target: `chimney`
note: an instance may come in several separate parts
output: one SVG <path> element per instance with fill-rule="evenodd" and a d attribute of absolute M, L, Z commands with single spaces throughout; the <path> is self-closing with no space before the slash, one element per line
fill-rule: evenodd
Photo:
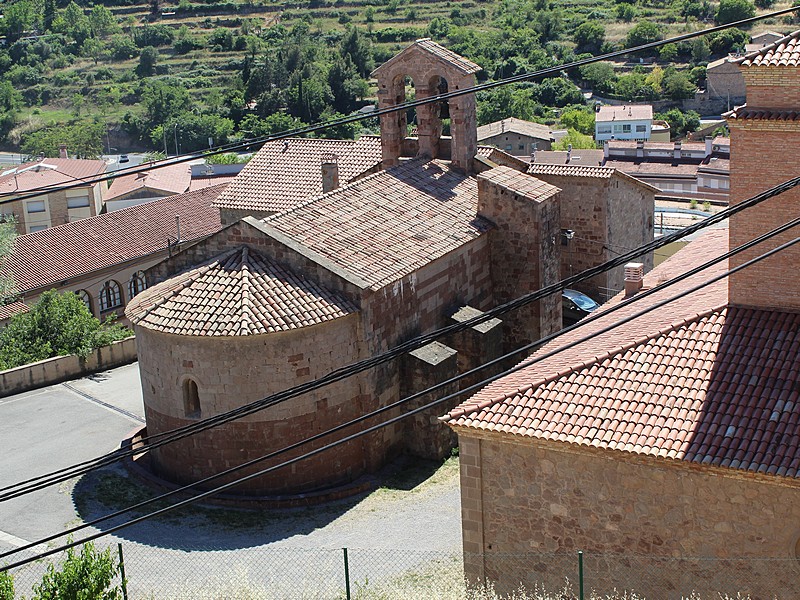
<path fill-rule="evenodd" d="M 681 152 L 682 142 L 677 140 L 674 144 L 674 159 L 678 161 L 681 157 Z"/>
<path fill-rule="evenodd" d="M 331 153 L 326 153 L 322 155 L 321 173 L 322 171 L 322 183 L 323 193 L 331 192 L 339 187 L 338 155 Z"/>
<path fill-rule="evenodd" d="M 604 143 L 603 149 L 604 153 L 604 162 L 608 159 L 610 155 L 609 142 L 607 139 Z"/>
<path fill-rule="evenodd" d="M 707 136 L 706 138 L 705 136 L 705 157 L 707 157 L 711 155 L 713 151 L 713 139 L 711 136 Z"/>
<path fill-rule="evenodd" d="M 571 142 L 568 146 L 566 158 L 566 163 L 569 164 L 571 159 L 572 150 L 572 146 Z"/>
<path fill-rule="evenodd" d="M 67 147 L 66 144 L 61 143 L 63 144 L 59 144 L 59 157 L 62 159 L 68 159 Z"/>
<path fill-rule="evenodd" d="M 643 284 L 644 267 L 643 263 L 632 263 L 634 262 L 625 264 L 624 269 L 624 280 L 625 298 L 630 297 L 641 291 Z"/>
<path fill-rule="evenodd" d="M 644 156 L 644 142 L 642 141 L 637 141 L 636 146 L 636 157 L 639 158 L 643 158 Z"/>

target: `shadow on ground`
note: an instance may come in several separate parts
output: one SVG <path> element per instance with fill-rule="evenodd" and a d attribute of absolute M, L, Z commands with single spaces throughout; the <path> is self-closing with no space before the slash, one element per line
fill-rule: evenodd
<path fill-rule="evenodd" d="M 171 510 L 116 531 L 114 535 L 125 540 L 156 547 L 187 551 L 218 550 L 233 550 L 263 545 L 293 537 L 306 535 L 331 523 L 362 501 L 369 493 L 361 493 L 348 498 L 300 508 L 262 509 L 243 509 L 192 504 Z M 86 523 L 154 498 L 161 492 L 157 492 L 130 475 L 121 466 L 111 466 L 92 472 L 82 477 L 73 488 L 72 497 L 77 514 Z M 391 490 L 408 491 L 425 481 L 440 467 L 442 463 L 401 457 L 375 477 L 376 486 Z M 168 507 L 178 501 L 179 496 L 172 496 L 94 525 L 99 531 L 108 531 L 119 525 Z"/>

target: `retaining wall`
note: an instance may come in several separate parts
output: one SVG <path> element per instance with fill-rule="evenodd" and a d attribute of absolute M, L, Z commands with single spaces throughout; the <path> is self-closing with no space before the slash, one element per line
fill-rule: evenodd
<path fill-rule="evenodd" d="M 56 357 L 8 370 L 0 372 L 0 397 L 6 396 L 50 385 L 98 371 L 116 367 L 133 362 L 137 360 L 136 339 L 132 337 L 97 349 L 84 359 L 76 355 Z"/>

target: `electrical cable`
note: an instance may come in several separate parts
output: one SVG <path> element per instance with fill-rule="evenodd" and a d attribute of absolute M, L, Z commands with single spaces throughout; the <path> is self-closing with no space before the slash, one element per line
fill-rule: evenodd
<path fill-rule="evenodd" d="M 612 52 L 498 80 L 417 100 L 405 102 L 394 106 L 375 110 L 366 115 L 355 114 L 274 134 L 227 144 L 213 149 L 180 155 L 160 161 L 154 161 L 142 166 L 131 167 L 93 178 L 89 181 L 96 183 L 124 175 L 148 171 L 160 167 L 168 166 L 264 144 L 269 142 L 313 133 L 335 126 L 357 122 L 416 107 L 486 90 L 513 83 L 528 81 L 591 64 L 687 40 L 732 28 L 743 27 L 762 20 L 779 16 L 800 10 L 800 6 L 795 6 L 737 21 L 675 36 L 670 38 Z M 47 192 L 32 191 L 27 194 L 8 199 L 2 199 L 5 194 L 0 194 L 0 205 L 11 202 L 34 198 Z M 65 190 L 80 187 L 86 183 L 61 186 L 57 190 Z"/>
<path fill-rule="evenodd" d="M 590 314 L 579 322 L 465 372 L 392 403 L 283 448 L 200 480 L 90 521 L 53 535 L 4 553 L 0 553 L 0 559 L 74 533 L 184 492 L 191 491 L 197 487 L 255 465 L 318 440 L 406 404 L 421 397 L 470 377 L 487 368 L 499 365 L 516 355 L 533 350 L 563 335 L 624 308 L 662 291 L 763 242 L 783 233 L 800 224 L 800 217 L 793 220 L 685 272 L 669 280 L 637 294 L 601 311 Z M 511 369 L 489 377 L 458 391 L 457 395 L 462 396 L 520 369 L 518 365 Z M 542 355 L 531 358 L 524 363 L 526 368 L 573 346 L 574 342 Z M 599 334 L 593 333 L 581 339 L 581 343 Z M 628 322 L 624 320 L 614 325 Z"/>
<path fill-rule="evenodd" d="M 0 572 L 24 565 L 76 546 L 111 534 L 138 523 L 212 496 L 243 483 L 314 456 L 330 449 L 347 443 L 411 416 L 431 409 L 447 401 L 455 399 L 467 392 L 474 387 L 481 387 L 490 382 L 526 368 L 540 361 L 601 335 L 685 296 L 693 294 L 710 285 L 780 252 L 800 242 L 800 237 L 795 238 L 741 264 L 677 294 L 661 300 L 631 315 L 625 317 L 540 356 L 524 362 L 508 370 L 460 391 L 450 394 L 387 420 L 298 456 L 204 492 L 171 505 L 134 518 L 108 529 L 48 550 L 31 557 L 0 567 Z M 757 239 L 759 244 L 765 237 L 772 237 L 800 223 L 800 217 Z M 284 449 L 247 463 L 248 466 L 289 450 Z M 708 267 L 704 264 L 692 270 L 692 275 Z M 0 558 L 22 551 L 18 549 L 1 555 Z M 576 324 L 573 328 L 584 325 L 590 321 L 586 320 Z M 32 544 L 26 548 L 41 544 L 43 539 Z M 610 311 L 605 311 L 596 317 L 600 318 Z M 660 292 L 666 284 L 661 284 L 658 288 Z M 56 537 L 62 537 L 67 532 L 63 532 Z M 737 248 L 735 253 L 745 249 Z M 564 332 L 557 332 L 555 337 Z M 634 296 L 630 301 L 636 301 Z"/>
<path fill-rule="evenodd" d="M 389 351 L 335 370 L 310 382 L 296 386 L 196 423 L 148 437 L 144 446 L 136 450 L 119 451 L 11 485 L 0 488 L 0 501 L 4 501 L 23 493 L 65 481 L 84 472 L 105 466 L 146 450 L 153 449 L 219 425 L 256 412 L 387 362 L 429 343 L 442 336 L 470 328 L 569 287 L 616 267 L 624 265 L 632 259 L 666 245 L 718 222 L 800 185 L 800 176 L 767 190 L 679 231 L 661 237 L 640 247 L 592 268 L 493 308 L 474 318 L 447 326 L 399 344 Z"/>

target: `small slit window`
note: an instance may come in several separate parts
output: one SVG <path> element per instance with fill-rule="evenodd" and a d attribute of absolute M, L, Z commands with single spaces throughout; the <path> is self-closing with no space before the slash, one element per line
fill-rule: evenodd
<path fill-rule="evenodd" d="M 122 297 L 119 284 L 113 280 L 109 280 L 104 283 L 99 295 L 99 304 L 101 312 L 109 311 L 122 305 Z"/>
<path fill-rule="evenodd" d="M 201 414 L 198 387 L 195 381 L 191 379 L 186 379 L 183 384 L 184 411 L 187 418 L 200 418 Z"/>

